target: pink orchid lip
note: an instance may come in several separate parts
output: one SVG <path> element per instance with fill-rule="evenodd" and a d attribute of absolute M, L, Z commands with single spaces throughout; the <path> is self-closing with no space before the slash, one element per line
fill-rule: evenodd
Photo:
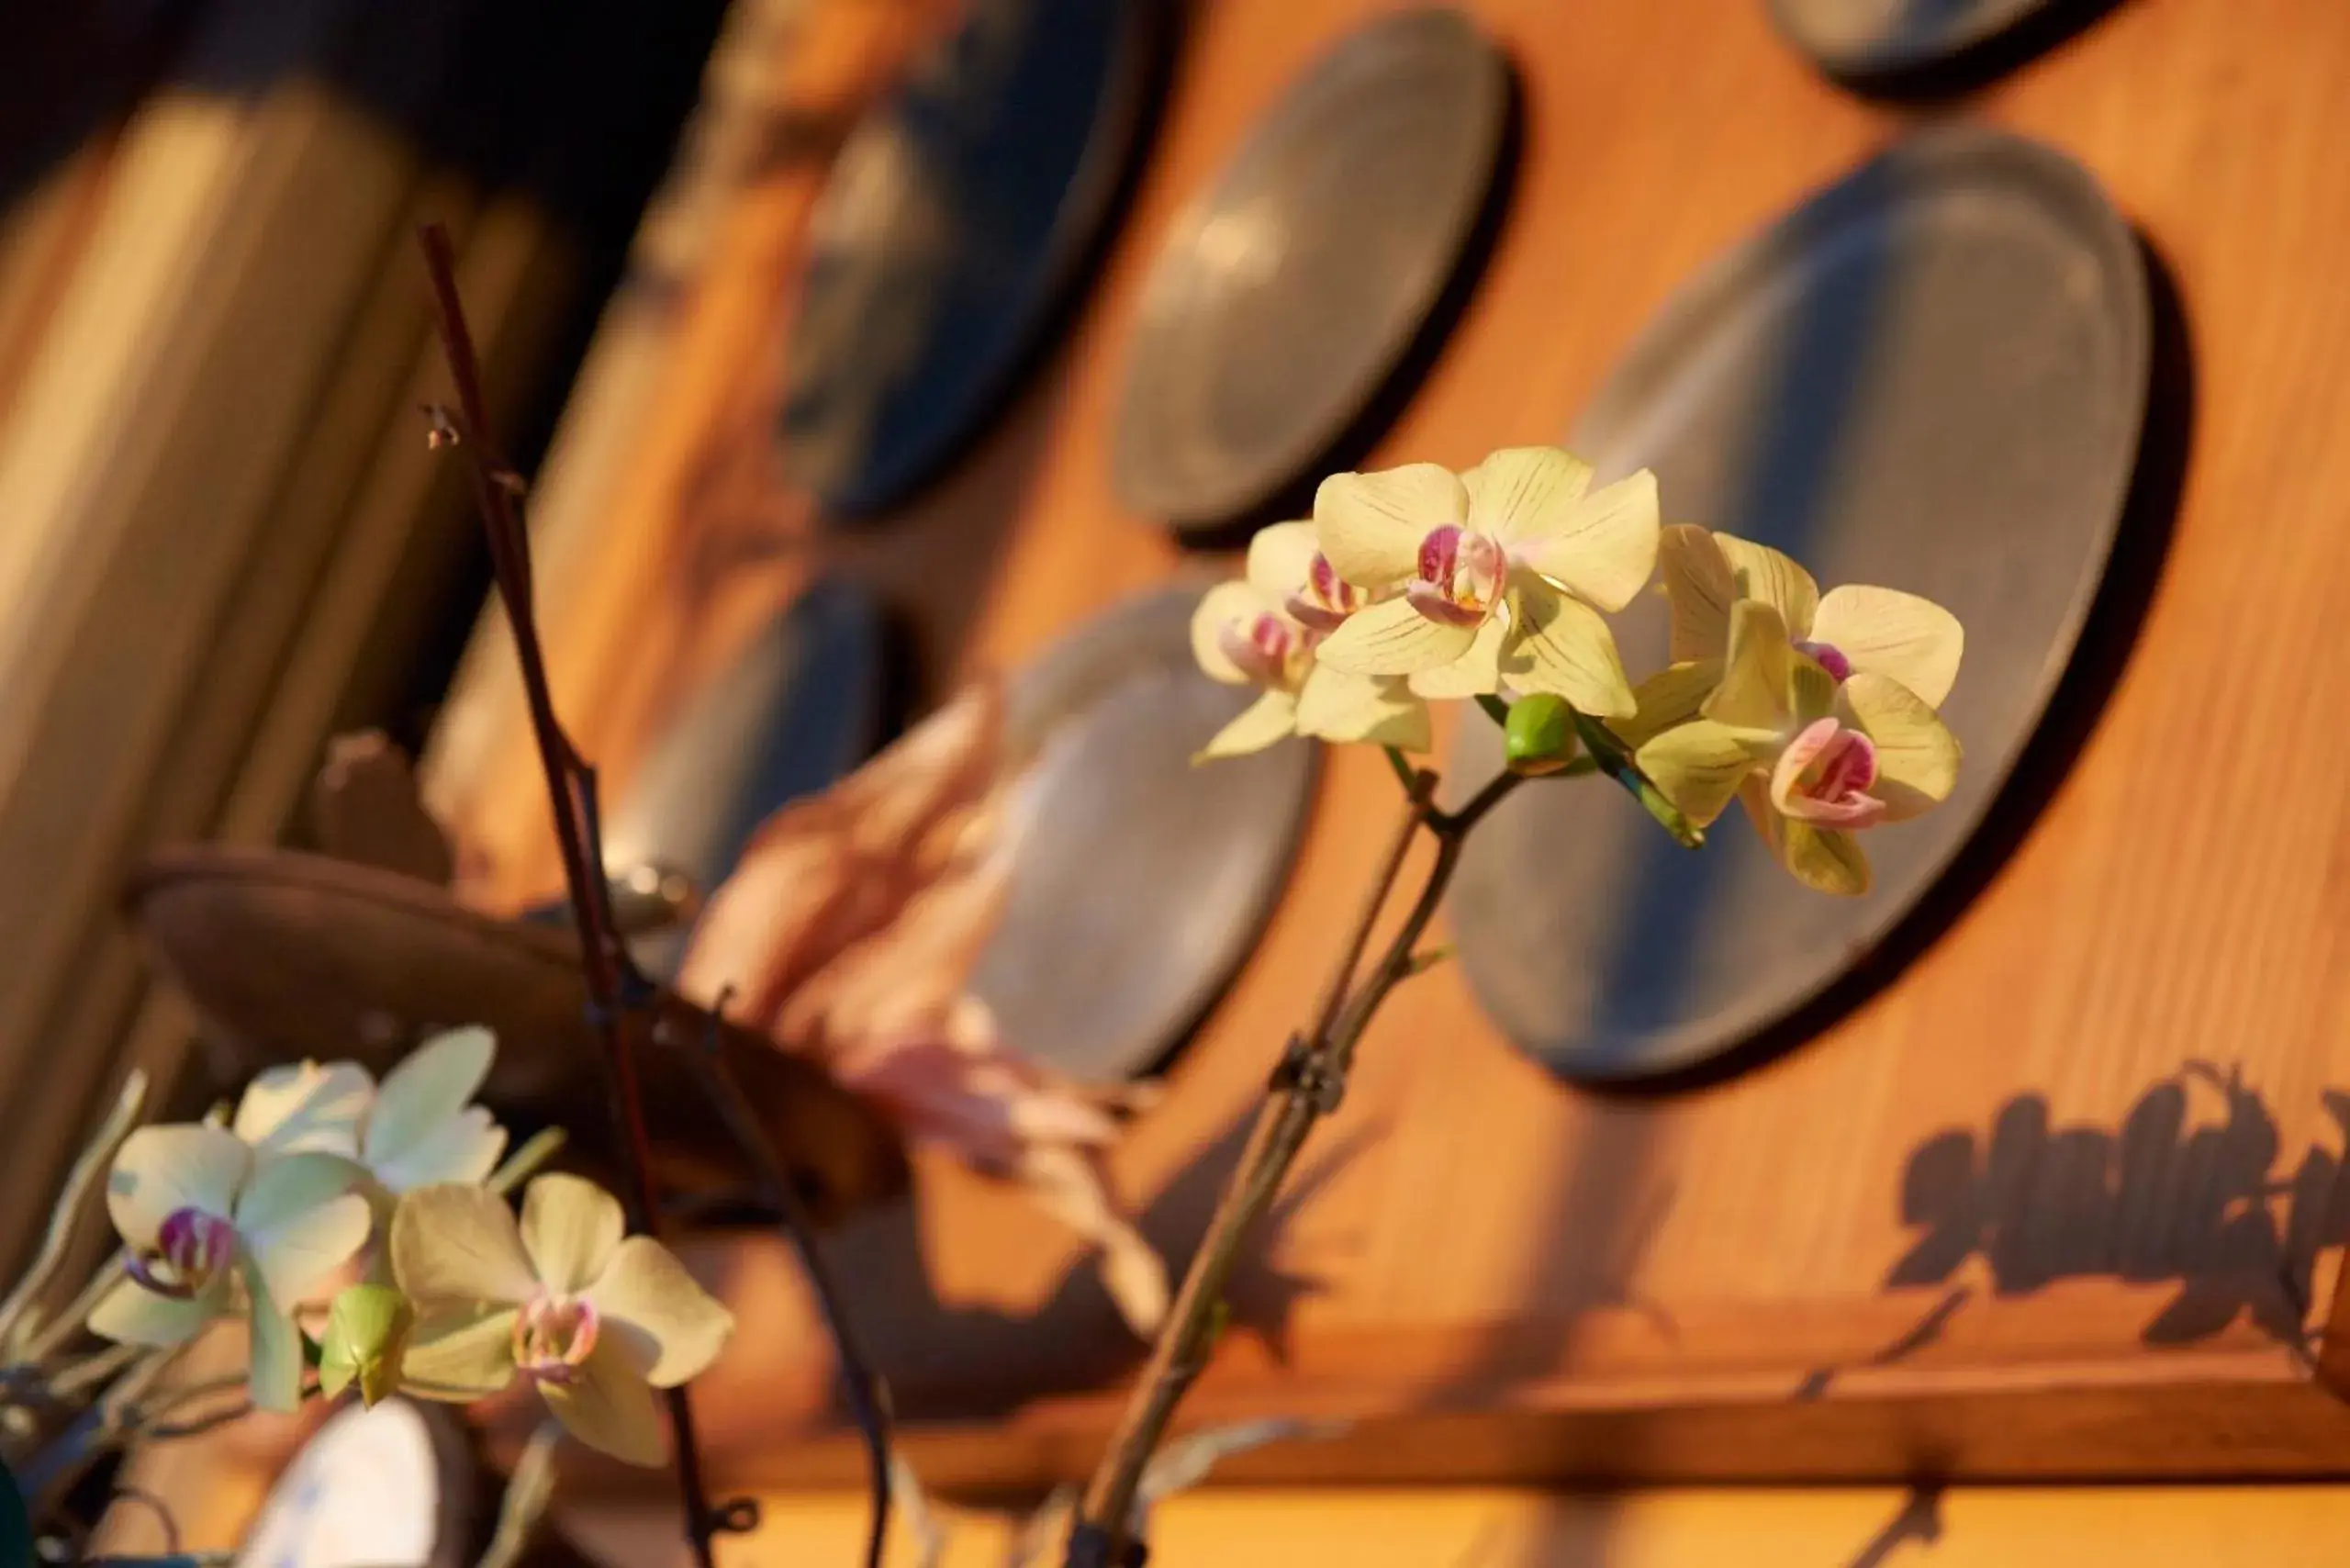
<path fill-rule="evenodd" d="M 1807 639 L 1795 641 L 1795 649 L 1813 658 L 1839 683 L 1849 679 L 1853 670 L 1849 656 L 1832 644 Z"/>
<path fill-rule="evenodd" d="M 514 1359 L 519 1371 L 537 1382 L 561 1386 L 572 1383 L 594 1350 L 599 1332 L 599 1315 L 592 1303 L 581 1298 L 557 1298 L 543 1291 L 519 1310 L 512 1333 Z"/>
<path fill-rule="evenodd" d="M 1858 830 L 1882 820 L 1887 810 L 1886 802 L 1867 792 L 1876 781 L 1878 768 L 1874 745 L 1864 734 L 1843 727 L 1832 717 L 1813 721 L 1790 742 L 1773 770 L 1772 793 L 1774 804 L 1789 818 L 1834 828 Z"/>
<path fill-rule="evenodd" d="M 1370 600 L 1363 589 L 1339 577 L 1326 556 L 1317 552 L 1309 566 L 1304 585 L 1288 598 L 1284 607 L 1292 618 L 1312 630 L 1326 633 L 1334 630 Z"/>
<path fill-rule="evenodd" d="M 1500 545 L 1491 539 L 1449 523 L 1426 534 L 1418 550 L 1416 578 L 1405 588 L 1406 600 L 1424 617 L 1447 625 L 1472 627 L 1483 622 L 1500 596 L 1506 576 L 1509 560 Z"/>
<path fill-rule="evenodd" d="M 171 1212 L 159 1228 L 156 1247 L 149 1252 L 130 1251 L 124 1258 L 125 1271 L 144 1289 L 173 1299 L 188 1300 L 202 1293 L 234 1260 L 237 1235 L 230 1222 L 190 1206 Z"/>
<path fill-rule="evenodd" d="M 1270 688 L 1286 685 L 1294 662 L 1306 649 L 1302 633 L 1269 611 L 1248 620 L 1236 620 L 1225 624 L 1218 633 L 1218 647 L 1229 661 L 1251 679 Z"/>

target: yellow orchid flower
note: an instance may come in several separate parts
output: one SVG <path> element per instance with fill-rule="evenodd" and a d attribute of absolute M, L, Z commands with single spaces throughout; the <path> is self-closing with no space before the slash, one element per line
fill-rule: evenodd
<path fill-rule="evenodd" d="M 291 1412 L 298 1403 L 304 1353 L 289 1307 L 363 1246 L 372 1224 L 368 1203 L 350 1190 L 354 1175 L 347 1160 L 320 1151 L 260 1156 L 231 1131 L 196 1125 L 142 1127 L 124 1141 L 109 1177 L 108 1211 L 126 1249 L 127 1279 L 101 1299 L 87 1319 L 90 1331 L 115 1341 L 161 1349 L 182 1345 L 211 1321 L 244 1311 L 249 1317 L 252 1398 L 263 1409 Z"/>
<path fill-rule="evenodd" d="M 1424 752 L 1431 743 L 1427 706 L 1403 680 L 1331 669 L 1316 656 L 1324 638 L 1369 607 L 1372 596 L 1338 576 L 1316 547 L 1314 523 L 1278 523 L 1260 530 L 1251 541 L 1245 578 L 1214 586 L 1203 595 L 1192 619 L 1193 656 L 1206 675 L 1224 684 L 1259 686 L 1259 700 L 1218 733 L 1199 754 L 1202 759 L 1253 753 L 1295 733 L 1337 742 L 1367 742 Z"/>
<path fill-rule="evenodd" d="M 1871 868 L 1853 834 L 1865 828 L 1918 815 L 1947 797 L 1955 781 L 1961 748 L 1930 705 L 1901 682 L 1880 671 L 1856 670 L 1841 681 L 1816 655 L 1797 645 L 1779 608 L 1759 598 L 1732 600 L 1721 678 L 1697 706 L 1697 717 L 1653 734 L 1636 749 L 1636 764 L 1676 808 L 1700 827 L 1714 821 L 1736 795 L 1782 864 L 1806 886 L 1851 896 L 1868 890 Z M 1665 674 L 1686 690 L 1695 661 Z"/>
<path fill-rule="evenodd" d="M 1795 646 L 1841 681 L 1858 672 L 1890 678 L 1931 709 L 1940 709 L 1956 678 L 1964 649 L 1964 627 L 1951 612 L 1920 597 L 1891 588 L 1846 585 L 1822 595 L 1805 568 L 1777 550 L 1693 526 L 1678 525 L 1663 531 L 1661 551 L 1665 588 L 1671 602 L 1670 658 L 1676 664 L 1722 660 L 1727 651 L 1732 604 L 1742 599 L 1758 599 L 1776 609 Z"/>
<path fill-rule="evenodd" d="M 519 1374 L 533 1383 L 557 1419 L 582 1442 L 630 1462 L 654 1466 L 665 1457 L 661 1418 L 653 1390 L 676 1386 L 700 1372 L 715 1359 L 734 1327 L 732 1314 L 696 1283 L 671 1252 L 648 1237 L 625 1238 L 621 1207 L 607 1192 L 579 1178 L 560 1174 L 537 1177 L 526 1191 L 520 1224 L 504 1202 L 479 1187 L 452 1183 L 419 1188 L 402 1197 L 391 1227 L 391 1253 L 399 1287 L 420 1314 L 402 1359 L 402 1387 L 423 1397 L 466 1403 L 498 1393 Z"/>
<path fill-rule="evenodd" d="M 1619 610 L 1636 596 L 1653 570 L 1660 534 L 1656 485 L 1648 470 L 1593 492 L 1591 465 L 1563 450 L 1544 447 L 1499 450 L 1462 476 L 1428 463 L 1326 479 L 1316 493 L 1315 521 L 1319 548 L 1343 581 L 1379 593 L 1401 586 L 1401 596 L 1378 599 L 1333 632 L 1319 654 L 1326 667 L 1360 675 L 1409 676 L 1424 696 L 1464 696 L 1497 691 L 1505 682 L 1519 691 L 1553 693 L 1595 716 L 1629 716 L 1635 701 L 1603 612 Z"/>

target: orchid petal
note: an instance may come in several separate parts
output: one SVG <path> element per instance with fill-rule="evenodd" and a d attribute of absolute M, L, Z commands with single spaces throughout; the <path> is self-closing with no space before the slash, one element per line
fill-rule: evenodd
<path fill-rule="evenodd" d="M 1313 561 L 1320 547 L 1313 521 L 1284 521 L 1260 528 L 1250 539 L 1247 553 L 1246 581 L 1258 590 L 1284 599 L 1306 584 Z"/>
<path fill-rule="evenodd" d="M 255 1076 L 241 1097 L 230 1128 L 236 1136 L 263 1152 L 284 1153 L 312 1151 L 355 1156 L 361 1122 L 367 1113 L 375 1092 L 374 1081 L 364 1069 L 348 1060 L 323 1064 L 306 1061 L 274 1066 Z"/>
<path fill-rule="evenodd" d="M 1548 514 L 1527 525 L 1517 537 L 1503 539 L 1516 559 L 1575 593 L 1578 598 L 1606 611 L 1620 610 L 1637 596 L 1654 571 L 1660 543 L 1660 514 L 1655 476 L 1645 469 L 1568 505 L 1552 504 Z"/>
<path fill-rule="evenodd" d="M 1724 533 L 1712 535 L 1734 576 L 1740 598 L 1762 600 L 1778 611 L 1792 640 L 1811 637 L 1819 596 L 1815 581 L 1805 568 L 1783 552 Z"/>
<path fill-rule="evenodd" d="M 366 1177 L 364 1169 L 350 1159 L 316 1151 L 259 1159 L 252 1175 L 234 1201 L 233 1214 L 238 1230 L 249 1238 L 268 1235 L 349 1193 Z"/>
<path fill-rule="evenodd" d="M 541 1285 L 510 1209 L 497 1196 L 479 1187 L 443 1184 L 420 1188 L 401 1197 L 389 1231 L 393 1271 L 401 1289 L 421 1310 L 453 1302 L 518 1304 L 532 1296 Z"/>
<path fill-rule="evenodd" d="M 1315 648 L 1317 664 L 1349 674 L 1404 676 L 1441 667 L 1463 656 L 1474 645 L 1479 627 L 1445 624 L 1425 616 L 1406 599 L 1398 598 L 1373 604 L 1350 617 Z"/>
<path fill-rule="evenodd" d="M 1831 589 L 1819 602 L 1809 636 L 1814 641 L 1831 644 L 1845 656 L 1855 673 L 1871 673 L 1892 678 L 1931 708 L 1939 708 L 1954 682 L 1964 652 L 1964 628 L 1954 615 L 1929 599 L 1895 589 L 1849 585 Z"/>
<path fill-rule="evenodd" d="M 1602 717 L 1630 716 L 1637 706 L 1609 628 L 1598 611 L 1533 575 L 1520 572 L 1513 575 L 1511 637 L 1500 669 L 1504 678 L 1519 690 L 1551 692 L 1587 714 Z"/>
<path fill-rule="evenodd" d="M 249 1294 L 248 1321 L 250 1399 L 257 1409 L 287 1414 L 297 1408 L 302 1397 L 303 1337 L 287 1312 L 270 1293 L 263 1269 L 249 1260 L 241 1271 Z"/>
<path fill-rule="evenodd" d="M 1253 684 L 1251 678 L 1239 668 L 1223 649 L 1224 633 L 1235 622 L 1250 621 L 1276 606 L 1278 602 L 1245 581 L 1226 581 L 1207 588 L 1195 609 L 1191 622 L 1192 654 L 1201 669 L 1212 678 L 1225 684 L 1240 685 Z"/>
<path fill-rule="evenodd" d="M 1803 725 L 1831 715 L 1837 711 L 1839 680 L 1810 655 L 1797 650 L 1792 654 L 1788 669 L 1788 711 L 1795 724 Z"/>
<path fill-rule="evenodd" d="M 166 1296 L 150 1290 L 127 1278 L 100 1298 L 84 1322 L 89 1332 L 115 1342 L 155 1349 L 172 1349 L 187 1342 L 208 1324 L 228 1312 L 227 1292 L 218 1289 L 187 1298 Z"/>
<path fill-rule="evenodd" d="M 1420 463 L 1376 473 L 1346 473 L 1326 477 L 1317 488 L 1313 513 L 1320 549 L 1341 578 L 1365 588 L 1383 588 L 1415 576 L 1421 543 L 1430 532 L 1443 526 L 1462 524 L 1468 513 L 1468 495 L 1455 475 L 1435 464 Z"/>
<path fill-rule="evenodd" d="M 1411 691 L 1428 700 L 1463 699 L 1499 691 L 1501 656 L 1507 644 L 1510 629 L 1506 616 L 1490 615 L 1477 627 L 1474 639 L 1465 653 L 1449 664 L 1414 673 L 1409 678 Z"/>
<path fill-rule="evenodd" d="M 566 1296 L 582 1291 L 603 1271 L 622 1239 L 626 1223 L 620 1203 L 601 1187 L 576 1176 L 554 1173 L 534 1179 L 525 1193 L 520 1223 L 522 1244 L 541 1282 L 551 1292 Z"/>
<path fill-rule="evenodd" d="M 1875 747 L 1877 778 L 1870 792 L 1886 803 L 1886 822 L 1913 818 L 1947 799 L 1955 786 L 1962 754 L 1959 744 L 1928 702 L 1901 682 L 1887 675 L 1862 670 L 1845 682 L 1838 697 L 1838 715 L 1841 722 L 1867 735 Z"/>
<path fill-rule="evenodd" d="M 1636 748 L 1660 734 L 1698 716 L 1704 703 L 1719 683 L 1724 669 L 1719 659 L 1675 663 L 1644 679 L 1634 689 L 1635 712 L 1630 717 L 1609 720 L 1608 726 L 1628 747 Z"/>
<path fill-rule="evenodd" d="M 137 1249 L 153 1247 L 165 1217 L 183 1208 L 225 1218 L 231 1214 L 234 1196 L 250 1173 L 253 1154 L 242 1140 L 226 1130 L 192 1125 L 143 1126 L 129 1135 L 118 1153 L 106 1184 L 109 1215 L 123 1242 Z"/>
<path fill-rule="evenodd" d="M 1660 551 L 1662 580 L 1671 606 L 1668 656 L 1675 663 L 1724 660 L 1727 656 L 1730 607 L 1740 596 L 1733 568 L 1714 534 L 1702 528 L 1682 523 L 1662 530 Z"/>
<path fill-rule="evenodd" d="M 383 1079 L 366 1119 L 362 1148 L 368 1163 L 394 1154 L 433 1133 L 439 1126 L 458 1115 L 479 1092 L 495 1057 L 495 1037 L 489 1029 L 476 1025 L 445 1031 L 418 1047 Z"/>
<path fill-rule="evenodd" d="M 276 1170 L 297 1160 L 334 1160 L 332 1156 L 296 1156 L 265 1166 L 239 1206 L 238 1226 L 252 1260 L 266 1280 L 271 1295 L 290 1307 L 322 1277 L 350 1259 L 364 1246 L 373 1227 L 373 1210 L 366 1198 L 356 1193 L 330 1191 L 326 1173 L 294 1172 L 272 1186 Z"/>
<path fill-rule="evenodd" d="M 1757 757 L 1752 740 L 1741 731 L 1702 717 L 1666 730 L 1639 746 L 1634 758 L 1640 770 L 1674 806 L 1697 827 L 1708 826 L 1720 815 L 1755 768 Z"/>
<path fill-rule="evenodd" d="M 1590 464 L 1556 447 L 1523 447 L 1499 450 L 1460 476 L 1468 499 L 1466 527 L 1509 547 L 1552 538 L 1574 526 L 1576 508 L 1588 488 L 1594 473 Z"/>
<path fill-rule="evenodd" d="M 1296 722 L 1299 733 L 1335 742 L 1392 745 L 1408 751 L 1426 752 L 1431 745 L 1431 727 L 1426 701 L 1403 681 L 1394 678 L 1352 675 L 1317 666 L 1307 677 L 1296 704 Z"/>
<path fill-rule="evenodd" d="M 1266 691 L 1250 706 L 1225 726 L 1191 759 L 1196 763 L 1247 755 L 1261 750 L 1296 733 L 1298 700 L 1286 692 Z"/>
<path fill-rule="evenodd" d="M 369 1170 L 378 1183 L 394 1194 L 438 1182 L 481 1183 L 493 1172 L 508 1141 L 508 1134 L 482 1106 L 470 1106 L 406 1147 L 371 1159 Z"/>
<path fill-rule="evenodd" d="M 421 1317 L 414 1328 L 401 1360 L 401 1391 L 442 1402 L 471 1403 L 504 1390 L 516 1373 L 513 1349 L 516 1307 L 466 1308 Z"/>
<path fill-rule="evenodd" d="M 1757 777 L 1741 789 L 1740 800 L 1776 860 L 1798 881 L 1812 890 L 1840 896 L 1858 896 L 1870 890 L 1874 875 L 1864 851 L 1853 834 L 1786 819 L 1770 805 L 1767 781 Z"/>
<path fill-rule="evenodd" d="M 1742 598 L 1730 608 L 1729 652 L 1720 683 L 1700 707 L 1704 717 L 1759 734 L 1779 733 L 1792 717 L 1791 689 L 1797 662 L 1782 613 L 1768 602 Z"/>
<path fill-rule="evenodd" d="M 650 1467 L 662 1463 L 666 1456 L 662 1422 L 653 1391 L 631 1365 L 628 1354 L 617 1340 L 599 1340 L 570 1384 L 542 1383 L 539 1388 L 551 1410 L 570 1434 L 588 1446 L 631 1463 Z"/>
<path fill-rule="evenodd" d="M 630 1350 L 641 1378 L 656 1387 L 672 1387 L 699 1373 L 716 1358 L 735 1326 L 733 1315 L 693 1279 L 671 1252 L 649 1237 L 632 1237 L 623 1240 L 602 1272 L 583 1294 L 602 1316 L 604 1332 L 616 1334 Z"/>

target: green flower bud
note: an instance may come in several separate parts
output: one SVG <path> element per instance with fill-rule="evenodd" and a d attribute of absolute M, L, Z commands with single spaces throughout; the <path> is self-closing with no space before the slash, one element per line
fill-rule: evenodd
<path fill-rule="evenodd" d="M 357 1284 L 343 1289 L 333 1300 L 320 1350 L 319 1368 L 321 1393 L 332 1398 L 356 1380 L 364 1404 L 371 1406 L 396 1391 L 400 1382 L 401 1365 L 414 1314 L 399 1291 L 383 1284 Z"/>
<path fill-rule="evenodd" d="M 1505 726 L 1505 765 L 1510 772 L 1530 777 L 1552 774 L 1565 767 L 1576 753 L 1576 737 L 1572 707 L 1561 698 L 1549 693 L 1535 693 L 1519 698 L 1510 707 Z"/>

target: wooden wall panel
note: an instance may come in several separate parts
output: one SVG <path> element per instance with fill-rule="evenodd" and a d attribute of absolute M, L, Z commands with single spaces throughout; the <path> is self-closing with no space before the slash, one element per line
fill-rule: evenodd
<path fill-rule="evenodd" d="M 2074 40 L 1953 110 L 1874 106 L 1833 89 L 1780 45 L 1748 0 L 1481 0 L 1472 7 L 1521 60 L 1528 95 L 1525 152 L 1514 209 L 1467 316 L 1375 457 L 1469 464 L 1493 446 L 1555 439 L 1642 323 L 1693 268 L 1921 117 L 1964 112 L 2053 142 L 2098 174 L 2176 282 L 2193 355 L 2193 415 L 2177 526 L 2128 660 L 2072 767 L 1978 899 L 1893 983 L 1797 1050 L 1728 1084 L 1668 1099 L 1599 1098 L 1557 1086 L 1498 1039 L 1449 969 L 1406 987 L 1377 1025 L 1343 1114 L 1316 1140 L 1265 1260 L 1235 1293 L 1237 1327 L 1202 1392 L 1200 1414 L 1309 1408 L 1421 1429 L 1424 1466 L 1720 1473 L 2350 1468 L 2350 1424 L 2309 1384 L 2304 1332 L 2324 1315 L 2344 1220 L 2340 1088 L 2350 1088 L 2345 935 L 2350 701 L 2350 543 L 2339 442 L 2350 409 L 2350 297 L 2337 286 L 2350 223 L 2350 11 L 2325 0 L 2128 0 Z M 1174 569 L 1177 552 L 1111 494 L 1107 443 L 1141 276 L 1176 207 L 1211 176 L 1291 76 L 1378 0 L 1200 4 L 1161 142 L 1104 277 L 1050 366 L 956 473 L 883 525 L 820 545 L 765 445 L 795 242 L 816 172 L 796 162 L 741 185 L 679 299 L 656 396 L 628 431 L 600 505 L 565 518 L 565 582 L 543 610 L 565 717 L 620 788 L 669 702 L 822 558 L 870 581 L 922 631 L 931 679 L 1019 660 L 1102 605 Z M 1003 1191 L 934 1160 L 911 1206 L 854 1225 L 835 1243 L 871 1340 L 948 1473 L 998 1484 L 1088 1466 L 1134 1351 L 1064 1237 Z M 1329 770 L 1287 899 L 1259 951 L 1173 1071 L 1170 1094 L 1117 1151 L 1117 1183 L 1179 1259 L 1198 1231 L 1264 1070 L 1330 960 L 1395 799 L 1378 758 L 1348 755 Z M 845 1473 L 845 1449 L 799 1444 L 829 1429 L 824 1372 L 792 1271 L 763 1242 L 715 1246 L 705 1259 L 748 1323 L 705 1398 L 725 1468 L 775 1481 Z M 478 896 L 516 905 L 554 886 L 553 851 L 493 626 L 449 718 L 432 790 L 463 835 Z M 780 63 L 787 105 L 838 106 L 888 58 L 889 17 L 843 0 L 797 36 Z"/>

